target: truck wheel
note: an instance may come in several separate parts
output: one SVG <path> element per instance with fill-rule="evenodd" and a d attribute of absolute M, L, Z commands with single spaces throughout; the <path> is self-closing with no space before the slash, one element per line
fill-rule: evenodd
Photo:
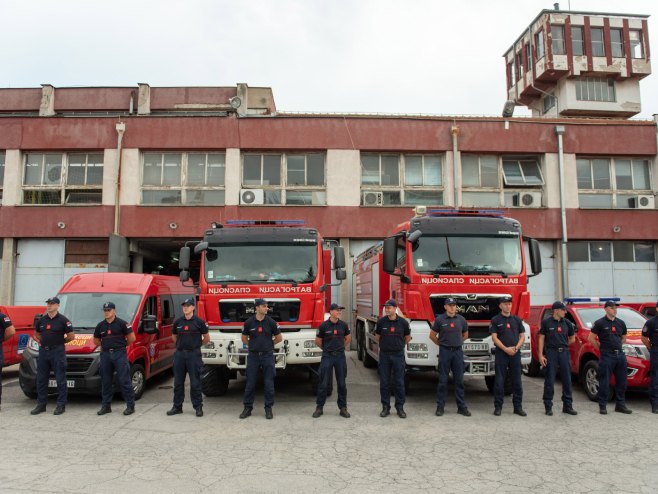
<path fill-rule="evenodd" d="M 541 372 L 541 367 L 539 362 L 532 357 L 527 369 L 527 375 L 530 377 L 539 377 Z"/>
<path fill-rule="evenodd" d="M 512 394 L 513 389 L 511 379 L 508 372 L 504 382 L 504 395 L 508 396 Z M 492 395 L 494 392 L 494 388 L 495 376 L 485 376 L 485 382 L 488 390 Z"/>
<path fill-rule="evenodd" d="M 587 397 L 592 401 L 598 401 L 597 397 L 599 389 L 598 364 L 598 360 L 590 360 L 586 362 L 581 371 L 580 380 Z M 611 385 L 609 389 L 608 401 L 610 401 L 614 395 L 614 387 Z"/>
<path fill-rule="evenodd" d="M 360 325 L 357 329 L 357 357 L 359 361 L 363 361 L 365 351 L 364 346 L 362 340 L 362 336 L 363 330 Z"/>
<path fill-rule="evenodd" d="M 362 336 L 363 359 L 363 361 L 364 367 L 369 368 L 376 368 L 378 364 L 377 365 L 377 360 L 374 359 L 368 352 L 366 348 L 366 342 L 365 337 L 366 339 L 365 332 Z"/>
<path fill-rule="evenodd" d="M 230 373 L 227 367 L 221 366 L 209 366 L 203 365 L 201 372 L 201 381 L 202 391 L 206 396 L 211 397 L 221 396 L 225 395 L 228 389 L 230 378 Z"/>
<path fill-rule="evenodd" d="M 145 374 L 144 367 L 140 364 L 132 364 L 130 371 L 130 375 L 131 383 L 133 388 L 135 400 L 139 400 L 144 392 L 145 386 Z"/>

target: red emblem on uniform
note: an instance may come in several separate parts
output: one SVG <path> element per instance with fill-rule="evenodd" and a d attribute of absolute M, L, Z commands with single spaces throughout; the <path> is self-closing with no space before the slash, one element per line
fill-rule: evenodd
<path fill-rule="evenodd" d="M 109 329 L 108 328 L 107 334 L 110 335 L 112 334 L 112 331 Z"/>
<path fill-rule="evenodd" d="M 185 325 L 187 326 L 184 326 L 184 330 L 187 331 L 189 330 L 189 326 Z"/>
<path fill-rule="evenodd" d="M 46 330 L 50 330 L 51 329 L 51 325 L 49 324 L 46 325 Z"/>
<path fill-rule="evenodd" d="M 612 327 L 612 333 L 616 333 L 616 328 L 614 327 Z"/>
<path fill-rule="evenodd" d="M 262 333 L 262 331 L 263 331 L 261 326 L 259 326 L 258 329 L 258 333 Z"/>
<path fill-rule="evenodd" d="M 333 334 L 336 335 L 337 335 L 337 331 L 338 330 L 334 329 Z"/>
<path fill-rule="evenodd" d="M 394 327 L 390 327 L 390 332 L 394 332 Z"/>
<path fill-rule="evenodd" d="M 510 329 L 511 327 L 509 323 L 506 324 L 507 329 Z"/>
<path fill-rule="evenodd" d="M 454 323 L 450 323 L 450 327 L 453 328 L 454 328 Z"/>
<path fill-rule="evenodd" d="M 561 333 L 562 332 L 562 328 L 560 327 L 558 327 L 557 330 L 558 333 Z"/>

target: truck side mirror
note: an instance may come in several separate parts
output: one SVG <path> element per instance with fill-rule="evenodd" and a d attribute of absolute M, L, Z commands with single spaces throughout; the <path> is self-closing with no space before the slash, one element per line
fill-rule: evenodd
<path fill-rule="evenodd" d="M 156 315 L 147 315 L 142 317 L 142 329 L 145 334 L 157 334 L 158 332 L 156 321 Z"/>
<path fill-rule="evenodd" d="M 190 275 L 189 271 L 185 270 L 183 270 L 182 272 L 181 270 L 179 277 L 181 282 L 184 282 L 182 283 L 189 281 L 190 277 Z"/>
<path fill-rule="evenodd" d="M 420 230 L 415 230 L 407 236 L 407 241 L 410 243 L 415 244 L 419 239 L 422 235 L 422 231 Z"/>
<path fill-rule="evenodd" d="M 390 274 L 394 273 L 397 263 L 397 237 L 394 236 L 384 239 L 383 244 L 383 271 Z"/>
<path fill-rule="evenodd" d="M 208 249 L 208 242 L 202 241 L 204 242 L 199 242 L 194 248 L 194 252 L 195 254 L 199 254 L 204 251 Z"/>
<path fill-rule="evenodd" d="M 179 270 L 184 271 L 188 270 L 190 262 L 190 246 L 185 246 L 180 249 L 179 258 Z M 180 281 L 185 281 L 184 279 Z"/>
<path fill-rule="evenodd" d="M 530 260 L 531 268 L 533 272 L 533 276 L 541 273 L 542 271 L 541 255 L 539 246 L 539 242 L 535 239 L 529 239 L 529 248 Z"/>
<path fill-rule="evenodd" d="M 345 255 L 343 247 L 339 246 L 335 246 L 334 249 L 334 268 L 337 269 L 341 269 L 345 268 Z"/>
<path fill-rule="evenodd" d="M 336 279 L 341 281 L 346 279 L 347 276 L 346 273 L 345 269 L 337 269 L 335 273 Z"/>

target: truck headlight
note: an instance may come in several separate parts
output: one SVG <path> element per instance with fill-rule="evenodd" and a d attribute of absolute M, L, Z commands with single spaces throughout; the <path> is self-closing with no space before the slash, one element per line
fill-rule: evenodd
<path fill-rule="evenodd" d="M 215 343 L 212 341 L 210 341 L 210 342 L 202 346 L 203 349 L 214 349 L 215 347 Z"/>
<path fill-rule="evenodd" d="M 30 338 L 28 341 L 28 348 L 36 352 L 38 352 L 40 348 L 40 346 L 39 344 L 34 338 L 30 337 Z"/>
<path fill-rule="evenodd" d="M 305 340 L 304 343 L 304 348 L 315 348 L 317 347 L 314 340 Z"/>
<path fill-rule="evenodd" d="M 425 343 L 408 343 L 407 346 L 407 350 L 410 352 L 427 352 L 428 350 L 428 345 Z"/>
<path fill-rule="evenodd" d="M 527 342 L 524 342 L 521 348 L 522 351 L 530 351 L 531 349 L 531 344 L 529 341 L 525 341 Z"/>
<path fill-rule="evenodd" d="M 627 357 L 634 357 L 643 359 L 648 360 L 645 356 L 641 349 L 641 348 L 629 344 L 625 344 L 621 346 L 624 353 Z"/>

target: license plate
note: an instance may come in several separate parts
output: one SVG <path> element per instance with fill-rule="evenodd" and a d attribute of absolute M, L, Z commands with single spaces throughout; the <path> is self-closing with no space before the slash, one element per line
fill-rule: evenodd
<path fill-rule="evenodd" d="M 471 365 L 471 373 L 474 374 L 479 374 L 486 373 L 488 370 L 488 366 L 484 363 L 474 363 L 472 364 Z"/>
<path fill-rule="evenodd" d="M 485 343 L 466 343 L 464 344 L 463 345 L 463 351 L 484 351 L 488 350 L 488 345 Z"/>
<path fill-rule="evenodd" d="M 48 386 L 52 388 L 56 388 L 57 387 L 57 383 L 55 379 L 50 379 L 48 385 Z M 66 381 L 67 385 L 67 388 L 74 388 L 75 386 L 75 381 L 73 380 L 68 380 Z"/>

